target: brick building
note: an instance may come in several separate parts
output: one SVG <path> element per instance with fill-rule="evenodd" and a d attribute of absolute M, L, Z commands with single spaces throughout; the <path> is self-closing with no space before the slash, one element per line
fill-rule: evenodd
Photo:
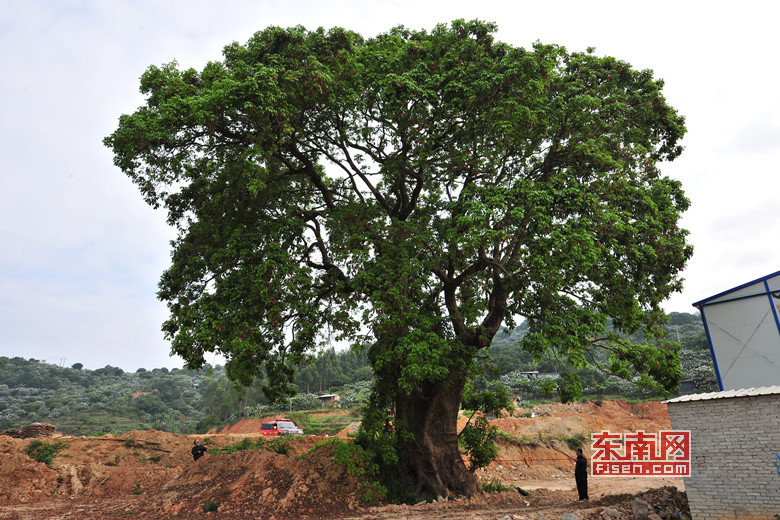
<path fill-rule="evenodd" d="M 775 519 L 780 509 L 780 423 L 780 385 L 682 396 L 667 402 L 673 430 L 691 430 L 691 476 L 684 480 L 693 520 L 734 520 Z"/>

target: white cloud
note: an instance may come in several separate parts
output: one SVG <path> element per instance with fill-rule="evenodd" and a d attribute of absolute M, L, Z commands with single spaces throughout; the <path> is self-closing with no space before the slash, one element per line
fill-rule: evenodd
<path fill-rule="evenodd" d="M 780 152 L 780 120 L 777 119 L 777 112 L 768 112 L 759 114 L 750 121 L 746 122 L 733 133 L 727 145 L 732 153 L 744 155 L 761 155 L 776 152 Z"/>

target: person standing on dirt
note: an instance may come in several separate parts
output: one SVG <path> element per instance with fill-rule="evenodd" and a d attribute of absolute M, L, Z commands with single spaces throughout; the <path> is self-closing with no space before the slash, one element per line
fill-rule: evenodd
<path fill-rule="evenodd" d="M 195 440 L 194 445 L 191 451 L 193 456 L 194 461 L 196 461 L 209 449 L 201 444 L 199 440 Z"/>
<path fill-rule="evenodd" d="M 589 500 L 588 491 L 588 485 L 587 481 L 588 471 L 587 467 L 588 463 L 587 459 L 584 456 L 582 448 L 576 449 L 577 455 L 575 467 L 575 479 L 579 496 L 579 500 Z"/>

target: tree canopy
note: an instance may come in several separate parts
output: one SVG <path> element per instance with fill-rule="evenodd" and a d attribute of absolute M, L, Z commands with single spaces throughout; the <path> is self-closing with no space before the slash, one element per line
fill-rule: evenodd
<path fill-rule="evenodd" d="M 231 378 L 245 384 L 265 373 L 269 398 L 288 395 L 293 371 L 321 341 L 346 341 L 366 349 L 375 374 L 374 394 L 363 427 L 368 439 L 392 435 L 393 453 L 418 493 L 474 492 L 475 480 L 459 457 L 456 420 L 463 389 L 498 329 L 523 316 L 530 326 L 522 345 L 531 354 L 553 353 L 575 368 L 595 362 L 594 349 L 608 348 L 611 357 L 602 368 L 625 377 L 641 376 L 661 389 L 675 389 L 680 377 L 678 351 L 662 336 L 660 302 L 681 288 L 680 273 L 692 252 L 678 221 L 689 204 L 678 181 L 662 176 L 658 166 L 679 156 L 685 122 L 662 96 L 662 81 L 617 59 L 538 43 L 530 51 L 494 40 L 494 24 L 459 20 L 426 32 L 398 27 L 371 39 L 343 29 L 267 28 L 245 43 L 226 46 L 223 61 L 209 63 L 201 71 L 180 69 L 176 62 L 148 68 L 140 80 L 146 104 L 120 119 L 118 129 L 104 141 L 115 153 L 115 164 L 136 183 L 147 203 L 164 209 L 179 233 L 172 245 L 172 264 L 160 280 L 158 297 L 167 303 L 171 316 L 162 326 L 173 347 L 191 369 L 203 365 L 205 352 L 221 352 Z M 577 396 L 577 377 L 564 374 L 558 388 L 563 400 Z M 648 344 L 632 345 L 624 337 L 642 332 Z"/>

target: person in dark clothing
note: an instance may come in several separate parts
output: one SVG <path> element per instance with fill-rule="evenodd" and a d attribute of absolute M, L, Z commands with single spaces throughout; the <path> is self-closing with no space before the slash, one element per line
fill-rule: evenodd
<path fill-rule="evenodd" d="M 194 461 L 196 461 L 209 449 L 201 444 L 199 440 L 195 440 L 194 445 L 191 451 L 193 456 Z"/>
<path fill-rule="evenodd" d="M 577 448 L 577 455 L 575 467 L 575 479 L 579 496 L 579 500 L 589 500 L 587 479 L 588 473 L 588 461 L 584 456 L 581 448 Z"/>

